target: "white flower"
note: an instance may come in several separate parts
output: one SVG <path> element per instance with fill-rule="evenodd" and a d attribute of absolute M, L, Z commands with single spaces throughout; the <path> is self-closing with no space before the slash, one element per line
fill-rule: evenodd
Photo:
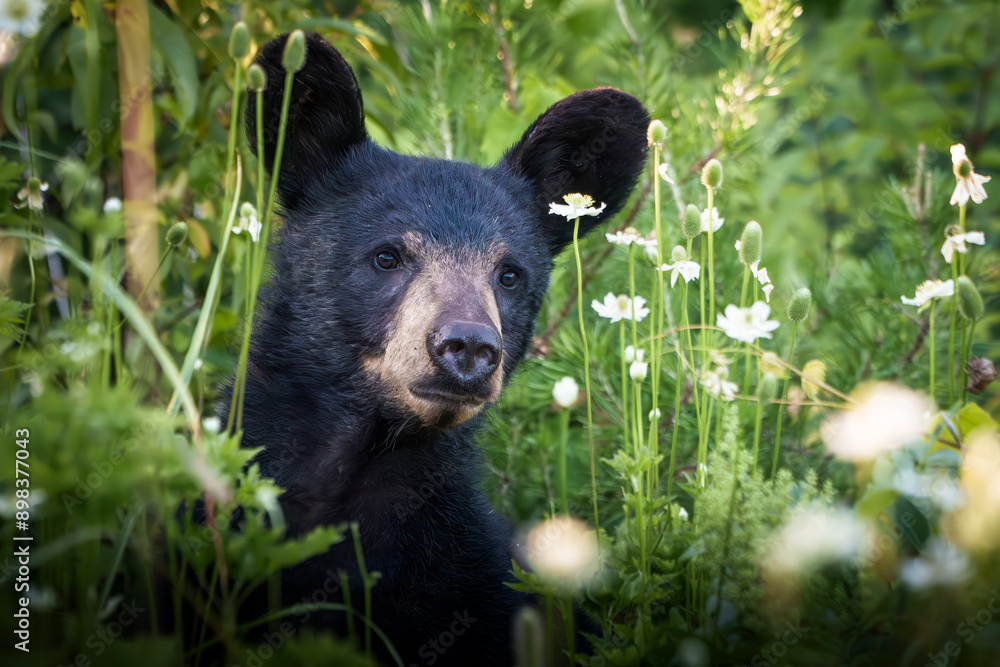
<path fill-rule="evenodd" d="M 648 363 L 639 361 L 632 362 L 629 371 L 630 375 L 633 381 L 640 382 L 644 381 L 647 375 Z"/>
<path fill-rule="evenodd" d="M 868 542 L 870 537 L 865 526 L 850 511 L 817 507 L 808 509 L 790 518 L 778 534 L 776 543 L 767 548 L 766 568 L 769 574 L 766 578 L 777 580 L 782 575 L 805 575 L 827 564 L 850 559 L 856 556 Z"/>
<path fill-rule="evenodd" d="M 951 296 L 954 294 L 954 281 L 950 279 L 946 281 L 936 280 L 927 280 L 916 288 L 916 293 L 914 298 L 900 297 L 903 304 L 921 307 L 929 303 L 932 299 Z"/>
<path fill-rule="evenodd" d="M 719 217 L 719 213 L 717 207 L 712 207 L 711 211 L 705 210 L 701 212 L 701 233 L 708 233 L 710 223 L 713 232 L 718 230 L 722 225 L 724 223 L 725 219 Z"/>
<path fill-rule="evenodd" d="M 956 186 L 950 201 L 951 206 L 957 204 L 961 206 L 966 205 L 969 199 L 978 204 L 983 202 L 987 197 L 983 184 L 991 180 L 990 176 L 982 176 L 975 173 L 972 163 L 967 157 L 964 145 L 957 144 L 950 147 L 954 171 L 957 181 Z"/>
<path fill-rule="evenodd" d="M 771 332 L 778 328 L 779 322 L 767 319 L 770 314 L 770 307 L 764 302 L 757 301 L 748 308 L 740 308 L 733 304 L 728 305 L 723 314 L 717 315 L 717 325 L 729 337 L 743 342 L 752 343 L 758 338 L 771 338 Z"/>
<path fill-rule="evenodd" d="M 661 163 L 657 168 L 657 172 L 659 176 L 667 182 L 671 184 L 675 184 L 675 181 L 670 177 L 669 172 L 669 165 L 666 163 Z"/>
<path fill-rule="evenodd" d="M 678 518 L 682 521 L 688 521 L 689 515 L 685 508 L 681 507 L 678 511 Z"/>
<path fill-rule="evenodd" d="M 121 211 L 123 207 L 122 201 L 117 197 L 111 197 L 105 201 L 103 208 L 104 213 L 107 214 Z"/>
<path fill-rule="evenodd" d="M 946 512 L 950 512 L 960 506 L 964 500 L 964 496 L 954 479 L 945 473 L 920 473 L 911 468 L 896 471 L 892 486 L 898 491 L 914 498 L 925 499 Z"/>
<path fill-rule="evenodd" d="M 610 233 L 605 234 L 607 241 L 613 244 L 626 247 L 634 243 L 642 246 L 645 240 L 634 228 L 628 227 L 624 230 L 615 232 L 614 234 Z"/>
<path fill-rule="evenodd" d="M 648 418 L 651 423 L 654 419 L 659 419 L 661 416 L 661 412 L 659 408 L 655 408 L 657 409 L 651 410 L 648 414 Z"/>
<path fill-rule="evenodd" d="M 233 227 L 233 233 L 238 234 L 245 230 L 249 233 L 253 242 L 256 243 L 259 239 L 259 235 L 262 228 L 262 224 L 258 220 L 255 208 L 249 202 L 245 202 L 241 205 L 238 225 Z"/>
<path fill-rule="evenodd" d="M 960 584 L 969 577 L 971 570 L 968 556 L 940 537 L 934 537 L 928 542 L 919 558 L 907 560 L 900 569 L 900 578 L 911 588 L 928 588 L 934 586 Z"/>
<path fill-rule="evenodd" d="M 750 269 L 752 273 L 762 286 L 771 282 L 767 273 L 767 268 L 759 268 L 759 260 L 750 265 Z"/>
<path fill-rule="evenodd" d="M 525 546 L 528 557 L 538 575 L 549 582 L 562 586 L 573 587 L 578 586 L 597 573 L 599 565 L 598 545 L 595 533 L 578 519 L 567 517 L 556 517 L 540 523 L 533 527 L 527 537 Z"/>
<path fill-rule="evenodd" d="M 579 387 L 576 381 L 572 377 L 566 376 L 555 383 L 552 393 L 556 403 L 563 408 L 569 408 L 573 406 L 577 400 L 579 395 Z"/>
<path fill-rule="evenodd" d="M 26 186 L 21 189 L 18 194 L 18 199 L 23 203 L 17 207 L 22 208 L 26 204 L 30 210 L 39 211 L 43 209 L 44 200 L 42 194 L 48 190 L 49 186 L 47 182 L 42 182 L 36 178 L 30 178 Z"/>
<path fill-rule="evenodd" d="M 593 309 L 602 317 L 609 318 L 612 323 L 622 320 L 632 320 L 635 313 L 635 321 L 639 322 L 651 311 L 647 308 L 642 308 L 646 301 L 642 296 L 636 296 L 633 303 L 626 294 L 617 296 L 610 292 L 605 296 L 603 305 L 595 299 L 592 303 Z"/>
<path fill-rule="evenodd" d="M 703 373 L 700 382 L 712 396 L 728 402 L 734 400 L 739 386 L 727 380 L 728 374 L 724 369 L 716 369 L 715 371 Z"/>
<path fill-rule="evenodd" d="M 662 272 L 671 271 L 671 277 L 670 286 L 673 287 L 676 283 L 678 276 L 682 276 L 687 284 L 692 280 L 698 279 L 700 275 L 700 266 L 695 262 L 688 260 L 683 260 L 670 264 L 663 264 L 657 269 Z"/>
<path fill-rule="evenodd" d="M 851 408 L 832 415 L 821 429 L 821 436 L 830 452 L 841 459 L 857 461 L 874 459 L 883 453 L 898 449 L 924 436 L 930 404 L 927 397 L 902 386 L 886 382 L 865 385 L 851 394 L 856 401 Z"/>
<path fill-rule="evenodd" d="M 769 303 L 769 297 L 774 288 L 773 284 L 768 283 L 768 284 L 762 286 L 762 290 L 765 296 L 766 302 Z"/>
<path fill-rule="evenodd" d="M 29 37 L 38 31 L 42 17 L 48 4 L 45 0 L 4 0 L 3 7 L 0 11 L 0 31 L 13 34 L 18 34 Z"/>
<path fill-rule="evenodd" d="M 215 416 L 211 416 L 204 418 L 202 424 L 205 431 L 213 433 L 218 433 L 221 428 L 221 422 L 219 417 Z"/>
<path fill-rule="evenodd" d="M 564 195 L 565 205 L 550 203 L 549 214 L 564 216 L 568 220 L 573 220 L 582 216 L 595 216 L 600 214 L 606 206 L 603 202 L 599 208 L 593 207 L 594 201 L 590 196 L 577 193 Z"/>
<path fill-rule="evenodd" d="M 642 362 L 644 357 L 644 349 L 637 349 L 630 345 L 625 348 L 624 356 L 626 363 L 630 364 L 635 361 Z"/>
<path fill-rule="evenodd" d="M 985 245 L 985 234 L 979 230 L 962 234 L 961 233 L 947 237 L 941 249 L 941 253 L 948 264 L 952 263 L 954 252 L 967 253 L 966 243 L 981 245 Z"/>

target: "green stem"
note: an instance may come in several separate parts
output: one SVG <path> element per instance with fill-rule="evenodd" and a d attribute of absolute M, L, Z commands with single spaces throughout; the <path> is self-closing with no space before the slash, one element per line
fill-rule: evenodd
<path fill-rule="evenodd" d="M 623 446 L 627 446 L 630 441 L 629 434 L 630 411 L 628 401 L 628 385 L 629 377 L 625 353 L 625 322 L 623 318 L 619 323 L 620 356 L 621 362 L 621 381 L 623 429 Z"/>
<path fill-rule="evenodd" d="M 561 411 L 560 420 L 560 430 L 559 473 L 561 510 L 563 515 L 569 517 L 569 510 L 567 484 L 567 450 L 569 431 L 569 424 L 570 410 L 565 408 Z"/>
<path fill-rule="evenodd" d="M 972 356 L 972 351 L 973 337 L 977 321 L 973 320 L 970 325 L 970 329 L 966 346 L 965 344 L 966 353 L 963 354 L 963 362 L 961 367 L 962 375 L 962 403 L 964 406 L 967 400 L 968 382 L 968 358 Z M 963 344 L 965 340 L 964 333 L 963 333 Z"/>
<path fill-rule="evenodd" d="M 786 407 L 783 402 L 778 408 L 778 417 L 772 466 L 771 477 L 773 478 L 776 472 L 780 449 L 783 417 Z M 782 401 L 786 401 L 787 397 L 791 375 L 791 364 L 794 350 L 797 322 L 793 321 L 790 346 L 787 361 L 788 369 L 787 367 L 782 393 Z"/>
<path fill-rule="evenodd" d="M 715 324 L 715 299 L 714 276 L 714 222 L 712 218 L 712 214 L 714 193 L 713 188 L 707 187 L 707 209 L 709 219 L 708 232 L 708 263 L 709 283 L 708 287 L 709 293 L 709 324 Z"/>
<path fill-rule="evenodd" d="M 955 397 L 955 371 L 954 366 L 955 344 L 955 333 L 957 314 L 957 297 L 952 297 L 951 304 L 948 356 L 949 392 L 949 405 L 953 404 Z M 951 264 L 953 284 L 957 287 L 958 269 L 954 256 Z"/>
<path fill-rule="evenodd" d="M 589 351 L 583 315 L 583 301 L 582 264 L 579 249 L 579 226 L 580 220 L 578 216 L 574 225 L 573 242 L 577 273 L 577 294 L 578 316 L 580 332 L 584 354 L 584 374 L 587 405 L 588 433 L 591 474 L 593 510 L 594 514 L 595 532 L 599 537 L 600 533 L 596 483 L 596 469 L 593 433 L 592 404 L 589 364 Z"/>
<path fill-rule="evenodd" d="M 934 321 L 935 317 L 936 301 L 932 300 L 930 305 L 929 320 L 928 349 L 929 347 L 929 392 L 932 402 L 935 400 L 935 342 Z"/>
<path fill-rule="evenodd" d="M 357 522 L 352 522 L 350 526 L 352 533 L 356 557 L 364 592 L 365 616 L 365 643 L 364 643 L 366 655 L 371 656 L 371 626 L 372 604 L 372 596 L 371 592 L 374 584 L 374 579 L 369 573 L 364 558 L 359 531 L 359 526 Z"/>
<path fill-rule="evenodd" d="M 675 457 L 680 427 L 680 417 L 681 397 L 684 390 L 684 355 L 682 343 L 685 331 L 683 331 L 678 335 L 677 352 L 677 371 L 675 389 L 675 399 L 670 453 L 668 469 L 666 497 L 669 503 L 672 496 L 672 486 L 675 464 Z M 687 283 L 683 282 L 681 286 L 681 314 L 682 330 L 687 326 Z"/>

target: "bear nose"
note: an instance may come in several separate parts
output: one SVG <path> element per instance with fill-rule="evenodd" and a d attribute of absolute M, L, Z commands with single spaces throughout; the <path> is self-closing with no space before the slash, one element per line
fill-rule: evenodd
<path fill-rule="evenodd" d="M 430 334 L 428 341 L 429 353 L 434 364 L 451 380 L 461 384 L 466 384 L 484 380 L 492 374 L 500 361 L 502 345 L 499 334 L 493 326 L 471 322 L 457 321 L 445 325 Z"/>

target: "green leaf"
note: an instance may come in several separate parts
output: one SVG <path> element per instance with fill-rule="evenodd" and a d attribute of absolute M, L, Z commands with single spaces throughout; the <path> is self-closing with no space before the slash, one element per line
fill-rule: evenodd
<path fill-rule="evenodd" d="M 930 536 L 930 527 L 926 517 L 916 506 L 905 497 L 899 497 L 895 503 L 894 522 L 898 533 L 903 535 L 908 542 L 919 551 Z"/>
<path fill-rule="evenodd" d="M 859 500 L 856 506 L 856 510 L 862 518 L 869 519 L 876 517 L 895 501 L 901 495 L 897 490 L 884 488 L 870 490 Z"/>
<path fill-rule="evenodd" d="M 32 307 L 32 304 L 19 302 L 12 300 L 6 296 L 0 295 L 0 335 L 14 340 L 19 341 L 23 332 L 24 318 L 21 316 Z"/>
<path fill-rule="evenodd" d="M 160 53 L 173 82 L 180 116 L 177 120 L 180 126 L 179 130 L 183 130 L 194 114 L 199 96 L 199 83 L 196 60 L 182 29 L 151 4 L 149 8 L 150 31 L 153 41 L 153 45 Z"/>

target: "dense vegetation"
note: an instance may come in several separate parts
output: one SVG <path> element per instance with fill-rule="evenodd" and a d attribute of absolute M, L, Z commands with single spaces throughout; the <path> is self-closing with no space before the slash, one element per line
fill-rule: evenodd
<path fill-rule="evenodd" d="M 266 242 L 279 220 L 270 218 L 268 181 L 241 137 L 248 67 L 258 46 L 280 31 L 318 30 L 348 58 L 360 78 L 371 136 L 395 150 L 491 164 L 550 103 L 576 90 L 610 84 L 637 95 L 664 126 L 651 134 L 650 164 L 630 204 L 606 232 L 586 239 L 559 260 L 537 333 L 535 353 L 493 411 L 484 437 L 485 486 L 499 509 L 523 529 L 536 572 L 518 574 L 552 606 L 580 605 L 601 627 L 594 654 L 572 656 L 584 665 L 995 665 L 1000 663 L 1000 457 L 995 370 L 1000 274 L 996 182 L 958 206 L 955 185 L 1000 171 L 1000 6 L 990 0 L 823 1 L 527 0 L 520 2 L 300 0 L 222 4 L 196 0 L 14 1 L 0 9 L 2 88 L 0 143 L 0 380 L 2 391 L 0 615 L 16 628 L 19 536 L 31 534 L 30 655 L 4 644 L 7 664 L 195 664 L 201 648 L 224 645 L 230 664 L 365 664 L 361 600 L 356 642 L 303 633 L 281 635 L 281 648 L 247 641 L 234 613 L 247 590 L 364 525 L 321 529 L 299 542 L 284 542 L 276 487 L 245 465 L 255 452 L 239 449 L 239 410 L 233 410 L 234 435 L 212 415 L 223 383 L 245 364 L 246 324 L 266 268 Z M 187 654 L 176 637 L 160 633 L 153 593 L 158 576 L 200 611 L 204 643 Z M 280 633 L 282 616 L 352 602 L 325 594 L 267 620 Z M 570 573 L 547 562 L 554 544 L 582 558 Z M 201 497 L 211 509 L 208 527 L 177 511 Z M 545 609 L 518 622 L 554 641 Z M 196 581 L 180 576 L 189 565 L 204 574 Z M 235 508 L 243 507 L 239 530 L 229 529 Z M 250 40 L 230 39 L 241 21 Z M 577 516 L 587 531 L 556 517 Z"/>

